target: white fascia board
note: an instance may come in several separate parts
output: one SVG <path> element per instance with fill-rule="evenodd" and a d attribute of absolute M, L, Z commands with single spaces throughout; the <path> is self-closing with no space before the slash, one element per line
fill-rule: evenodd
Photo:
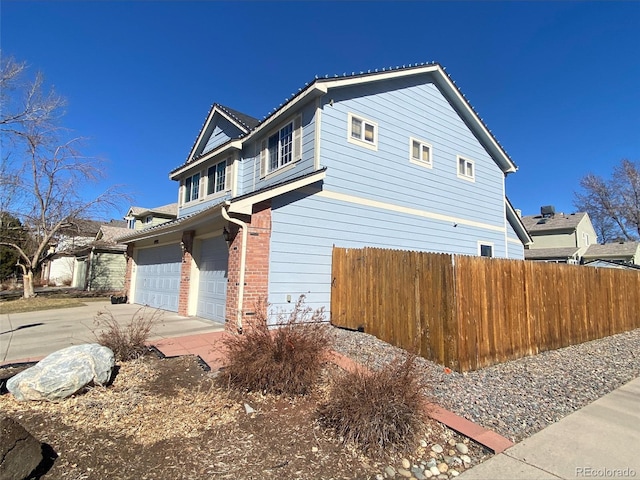
<path fill-rule="evenodd" d="M 328 89 L 343 87 L 360 84 L 388 80 L 398 78 L 430 73 L 438 70 L 440 68 L 436 65 L 423 66 L 424 67 L 407 70 L 408 69 L 392 70 L 388 72 L 377 72 L 361 76 L 342 78 L 328 79 L 330 80 L 319 79 L 319 82 Z"/>
<path fill-rule="evenodd" d="M 466 114 L 468 119 L 472 121 L 478 128 L 479 132 L 488 145 L 492 147 L 494 151 L 500 158 L 504 165 L 499 165 L 504 173 L 512 173 L 517 171 L 517 167 L 511 160 L 502 147 L 496 141 L 491 133 L 489 132 L 484 123 L 475 112 L 469 103 L 457 87 L 444 72 L 440 66 L 436 69 L 440 82 L 440 87 L 444 89 L 447 95 L 455 104 L 459 105 Z"/>
<path fill-rule="evenodd" d="M 202 141 L 205 134 L 216 112 L 233 124 L 237 126 L 244 134 L 248 133 L 247 128 L 231 117 L 225 112 L 221 110 L 215 105 L 211 110 L 202 128 L 195 143 L 188 156 L 188 162 L 190 162 L 193 158 L 194 153 Z"/>
<path fill-rule="evenodd" d="M 265 129 L 269 130 L 273 124 L 278 122 L 283 117 L 287 115 L 297 106 L 309 100 L 323 95 L 327 93 L 327 87 L 323 84 L 318 84 L 317 82 L 312 84 L 301 94 L 296 98 L 292 100 L 283 107 L 267 120 L 261 124 L 247 136 L 243 138 L 243 141 L 250 141 L 253 137 L 261 135 Z"/>
<path fill-rule="evenodd" d="M 179 176 L 195 167 L 196 167 L 216 156 L 225 153 L 229 151 L 242 150 L 242 140 L 238 139 L 239 140 L 232 141 L 218 148 L 211 151 L 204 156 L 193 162 L 188 163 L 178 170 L 175 171 L 168 176 L 172 180 L 177 180 Z"/>
<path fill-rule="evenodd" d="M 326 177 L 326 170 L 322 171 L 299 180 L 288 183 L 242 199 L 234 202 L 232 199 L 228 211 L 231 213 L 236 213 L 240 214 L 251 215 L 253 206 L 258 203 L 312 184 L 322 180 Z"/>
<path fill-rule="evenodd" d="M 512 207 L 510 203 L 505 199 L 507 219 L 511 225 L 519 239 L 520 239 L 523 245 L 529 245 L 533 243 L 533 240 L 516 211 Z"/>

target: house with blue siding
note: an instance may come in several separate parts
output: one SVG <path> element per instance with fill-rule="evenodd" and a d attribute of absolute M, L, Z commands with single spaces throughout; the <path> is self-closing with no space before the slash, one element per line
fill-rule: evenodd
<path fill-rule="evenodd" d="M 131 301 L 211 319 L 240 329 L 264 299 L 275 309 L 288 310 L 302 294 L 311 308 L 324 307 L 330 315 L 332 246 L 351 248 L 374 247 L 521 259 L 531 238 L 506 196 L 505 177 L 518 169 L 441 65 L 434 63 L 336 77 L 316 78 L 261 121 L 216 103 L 212 106 L 185 162 L 169 173 L 177 185 L 178 214 L 176 220 L 142 229 L 119 240 L 129 245 L 126 287 Z"/>

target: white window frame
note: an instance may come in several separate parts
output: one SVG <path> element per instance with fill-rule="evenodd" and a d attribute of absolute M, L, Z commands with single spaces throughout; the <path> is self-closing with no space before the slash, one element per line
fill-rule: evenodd
<path fill-rule="evenodd" d="M 182 204 L 187 204 L 199 200 L 200 196 L 200 184 L 202 177 L 201 172 L 196 172 L 189 176 L 184 178 L 184 188 L 182 198 Z M 197 185 L 192 181 L 196 177 L 198 178 Z M 189 182 L 189 188 L 187 185 Z"/>
<path fill-rule="evenodd" d="M 230 157 L 209 166 L 206 170 L 206 195 L 207 197 L 223 195 L 229 189 L 231 171 L 230 173 L 230 168 L 232 160 Z M 217 167 L 224 163 L 223 173 L 224 171 L 224 180 L 221 188 L 218 188 L 219 178 L 218 174 L 219 170 Z M 212 186 L 211 177 L 209 173 L 211 169 L 214 169 L 213 182 L 213 189 Z"/>
<path fill-rule="evenodd" d="M 494 258 L 495 256 L 495 247 L 493 242 L 482 241 L 478 241 L 477 246 L 478 244 L 478 256 L 481 256 L 487 258 Z M 482 255 L 482 247 L 487 247 L 491 248 L 491 255 L 487 257 Z"/>
<path fill-rule="evenodd" d="M 457 154 L 456 158 L 456 162 L 457 176 L 462 179 L 473 182 L 475 181 L 475 174 L 476 170 L 475 166 L 475 162 L 467 157 L 463 157 Z M 465 162 L 464 172 L 461 168 L 461 162 Z M 468 172 L 471 171 L 471 173 Z"/>
<path fill-rule="evenodd" d="M 348 112 L 348 119 L 347 138 L 348 142 L 374 150 L 378 150 L 378 124 L 360 115 Z M 362 126 L 360 135 L 354 135 L 353 126 L 354 120 L 361 122 Z M 372 127 L 373 131 L 373 139 L 371 142 L 365 138 L 366 125 Z"/>
<path fill-rule="evenodd" d="M 147 215 L 144 220 L 145 225 L 146 224 L 149 224 L 153 222 L 153 216 L 151 215 Z"/>
<path fill-rule="evenodd" d="M 411 163 L 425 167 L 429 168 L 433 168 L 433 152 L 432 145 L 425 141 L 414 137 L 409 137 L 409 159 Z M 414 143 L 417 143 L 419 146 L 419 158 L 414 157 Z M 428 152 L 428 160 L 423 160 L 422 158 L 425 148 Z"/>

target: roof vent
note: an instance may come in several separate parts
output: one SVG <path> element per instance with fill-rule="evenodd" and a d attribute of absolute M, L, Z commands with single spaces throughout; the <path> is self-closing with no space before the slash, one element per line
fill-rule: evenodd
<path fill-rule="evenodd" d="M 552 205 L 548 205 L 546 206 L 542 206 L 540 210 L 541 214 L 543 218 L 551 218 L 555 216 L 555 207 Z"/>

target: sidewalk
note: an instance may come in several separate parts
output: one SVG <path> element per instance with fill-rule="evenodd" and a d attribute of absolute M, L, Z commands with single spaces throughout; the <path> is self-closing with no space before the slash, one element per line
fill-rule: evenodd
<path fill-rule="evenodd" d="M 458 478 L 465 480 L 557 479 L 614 478 L 640 478 L 640 383 L 640 378 L 636 378 L 610 393 L 542 430 L 503 452 L 461 474 Z"/>

